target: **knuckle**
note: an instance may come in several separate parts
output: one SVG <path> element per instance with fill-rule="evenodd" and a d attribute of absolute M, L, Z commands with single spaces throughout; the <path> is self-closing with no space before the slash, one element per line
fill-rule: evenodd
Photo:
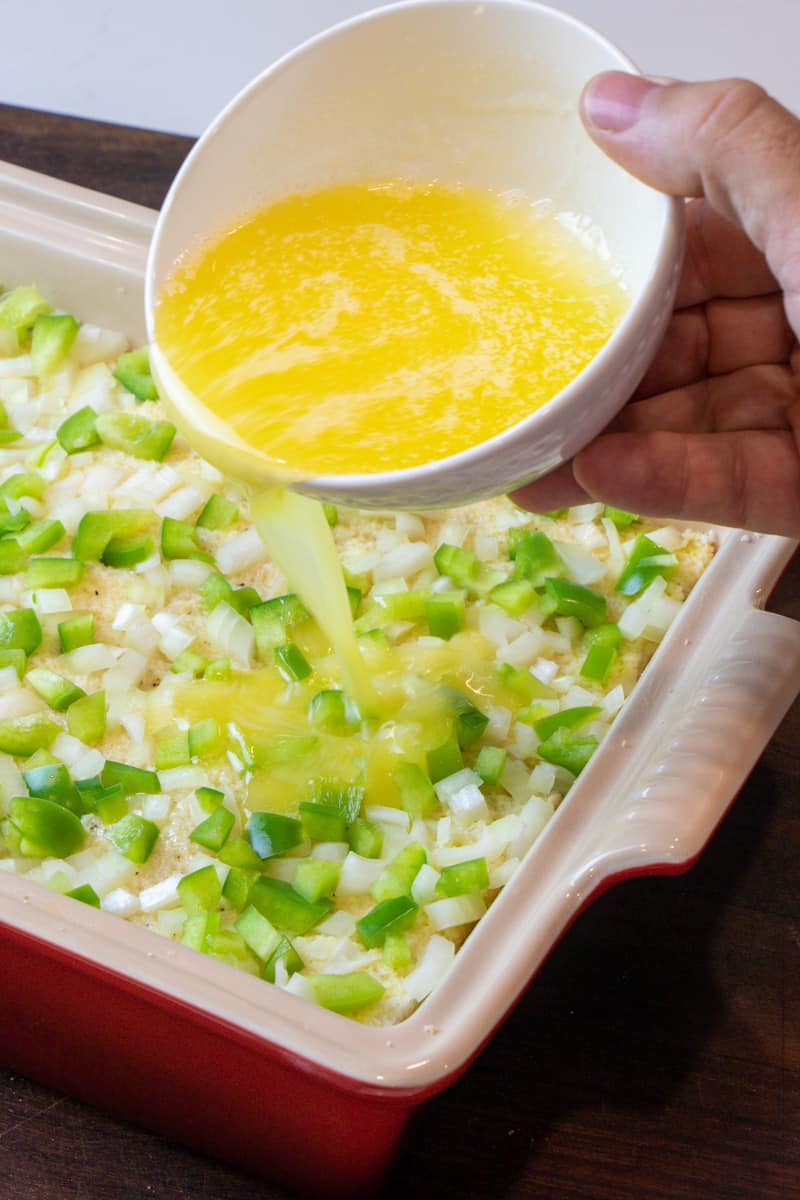
<path fill-rule="evenodd" d="M 709 87 L 706 93 L 705 102 L 699 107 L 692 138 L 702 143 L 713 144 L 717 152 L 730 140 L 734 139 L 738 142 L 745 127 L 749 125 L 755 115 L 759 115 L 774 103 L 764 89 L 751 81 L 743 79 L 728 79 Z"/>

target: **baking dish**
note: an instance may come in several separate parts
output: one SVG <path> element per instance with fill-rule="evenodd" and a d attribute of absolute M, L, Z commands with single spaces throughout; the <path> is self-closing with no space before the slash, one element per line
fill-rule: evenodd
<path fill-rule="evenodd" d="M 0 1053 L 6 1065 L 298 1189 L 302 1194 L 355 1196 L 373 1191 L 412 1109 L 462 1072 L 514 1002 L 559 936 L 594 894 L 623 876 L 683 870 L 698 855 L 797 691 L 800 668 L 800 625 L 759 609 L 795 546 L 787 540 L 719 530 L 720 550 L 605 743 L 487 917 L 474 932 L 443 983 L 412 1017 L 392 1028 L 363 1028 L 192 952 L 12 876 L 0 875 L 0 931 L 4 956 Z M 154 213 L 9 167 L 0 171 L 0 273 L 6 286 L 34 279 L 59 306 L 142 338 L 142 274 Z"/>

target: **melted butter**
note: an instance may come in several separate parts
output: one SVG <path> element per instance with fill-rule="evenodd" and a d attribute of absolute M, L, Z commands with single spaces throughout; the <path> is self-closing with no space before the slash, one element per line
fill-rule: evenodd
<path fill-rule="evenodd" d="M 627 296 L 609 266 L 555 220 L 487 193 L 397 182 L 378 186 L 351 185 L 293 197 L 253 214 L 179 263 L 158 301 L 156 316 L 157 343 L 181 385 L 199 402 L 196 421 L 182 427 L 198 449 L 234 478 L 253 479 L 242 450 L 255 451 L 265 462 L 264 478 L 377 472 L 412 466 L 474 446 L 516 423 L 560 391 L 604 345 L 627 306 Z M 330 530 L 318 503 L 278 487 L 251 494 L 251 516 L 271 556 L 310 611 L 331 655 L 320 654 L 313 632 L 304 638 L 315 651 L 310 680 L 287 687 L 272 667 L 226 684 L 194 683 L 176 696 L 176 709 L 192 721 L 211 714 L 239 733 L 250 776 L 250 806 L 293 810 L 314 778 L 332 777 L 365 783 L 371 803 L 398 803 L 391 777 L 400 757 L 424 764 L 424 751 L 448 740 L 454 715 L 439 686 L 444 680 L 459 687 L 483 709 L 489 703 L 513 705 L 493 667 L 494 647 L 468 631 L 441 645 L 369 646 L 367 664 L 355 636 L 344 579 Z M 319 733 L 309 722 L 309 701 L 318 690 L 341 686 L 355 699 L 364 722 L 348 736 Z"/>
<path fill-rule="evenodd" d="M 561 390 L 603 347 L 627 306 L 627 295 L 605 261 L 551 216 L 487 192 L 398 182 L 341 186 L 291 197 L 257 212 L 181 261 L 160 296 L 156 314 L 156 340 L 183 384 L 215 416 L 264 457 L 301 475 L 368 473 L 410 467 L 469 448 L 514 425 Z"/>

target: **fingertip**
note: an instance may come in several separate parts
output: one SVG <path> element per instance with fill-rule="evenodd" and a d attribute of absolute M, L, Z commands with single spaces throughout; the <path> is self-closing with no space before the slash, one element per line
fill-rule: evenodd
<path fill-rule="evenodd" d="M 548 474 L 537 479 L 510 494 L 511 501 L 533 513 L 546 513 L 558 508 L 567 507 L 584 502 L 587 498 L 584 491 L 576 480 L 572 468 L 572 463 L 568 462 Z"/>
<path fill-rule="evenodd" d="M 622 133 L 633 127 L 639 119 L 644 102 L 651 93 L 662 88 L 665 84 L 658 79 L 617 71 L 603 73 L 593 78 L 584 88 L 579 101 L 579 111 L 589 133 L 610 134 Z"/>

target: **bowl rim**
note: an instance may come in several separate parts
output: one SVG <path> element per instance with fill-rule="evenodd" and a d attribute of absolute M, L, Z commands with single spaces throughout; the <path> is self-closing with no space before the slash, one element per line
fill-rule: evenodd
<path fill-rule="evenodd" d="M 417 504 L 413 495 L 421 490 L 433 496 L 437 480 L 457 472 L 476 473 L 489 464 L 504 460 L 505 452 L 517 443 L 547 436 L 551 430 L 563 427 L 579 414 L 587 435 L 582 444 L 600 431 L 605 421 L 587 421 L 584 391 L 593 375 L 604 374 L 609 363 L 621 355 L 659 298 L 674 290 L 682 250 L 684 201 L 649 188 L 648 192 L 660 197 L 661 216 L 656 251 L 648 273 L 617 326 L 601 349 L 564 388 L 533 412 L 484 441 L 440 459 L 392 471 L 331 475 L 307 475 L 288 466 L 285 476 L 311 496 L 359 505 L 386 507 L 385 494 L 407 495 L 416 508 L 434 507 L 436 502 Z M 168 358 L 159 347 L 155 329 L 155 313 L 161 277 L 155 278 L 164 227 L 207 144 L 219 135 L 221 129 L 265 85 L 322 44 L 346 35 L 355 28 L 394 19 L 398 14 L 435 9 L 466 12 L 475 18 L 488 10 L 513 10 L 567 26 L 604 49 L 613 61 L 606 69 L 621 69 L 640 75 L 639 68 L 615 43 L 591 25 L 569 13 L 536 0 L 438 0 L 401 0 L 395 3 L 358 14 L 317 33 L 270 64 L 238 92 L 219 112 L 192 148 L 174 178 L 161 209 L 152 240 L 145 273 L 145 311 L 148 337 L 158 362 L 167 366 L 174 377 Z M 492 496 L 519 486 L 544 473 L 541 468 L 524 477 L 510 477 L 504 482 L 486 471 L 487 485 L 479 494 Z M 246 445 L 234 434 L 225 441 L 252 464 L 270 462 L 266 457 Z M 184 388 L 191 401 L 184 416 L 190 420 L 192 407 L 210 411 Z M 448 493 L 441 502 L 451 506 L 455 501 Z M 554 469 L 563 459 L 559 459 L 546 469 Z"/>

